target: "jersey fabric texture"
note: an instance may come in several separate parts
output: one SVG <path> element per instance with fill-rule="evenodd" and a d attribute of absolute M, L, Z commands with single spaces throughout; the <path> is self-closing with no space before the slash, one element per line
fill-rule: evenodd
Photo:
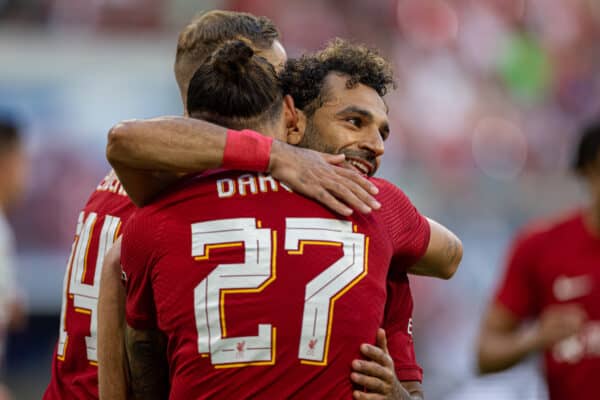
<path fill-rule="evenodd" d="M 126 278 L 127 295 L 126 322 L 134 329 L 160 329 L 168 337 L 167 354 L 170 369 L 171 399 L 231 398 L 350 398 L 353 388 L 349 378 L 352 360 L 360 357 L 360 343 L 374 343 L 377 328 L 383 325 L 386 300 L 386 278 L 393 258 L 393 268 L 403 272 L 423 255 L 429 242 L 429 224 L 399 189 L 383 180 L 372 179 L 381 191 L 377 199 L 384 205 L 380 211 L 343 219 L 314 202 L 291 192 L 270 176 L 237 172 L 220 172 L 211 176 L 189 178 L 152 205 L 137 211 L 124 229 L 121 260 Z"/>

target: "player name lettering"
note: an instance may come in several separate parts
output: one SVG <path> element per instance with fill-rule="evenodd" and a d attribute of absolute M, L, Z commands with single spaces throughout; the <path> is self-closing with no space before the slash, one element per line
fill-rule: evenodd
<path fill-rule="evenodd" d="M 217 193 L 219 198 L 230 198 L 237 195 L 241 196 L 261 194 L 259 193 L 277 192 L 282 188 L 290 192 L 292 191 L 289 187 L 273 178 L 269 175 L 261 174 L 255 174 L 247 173 L 241 175 L 236 178 L 226 178 L 217 180 L 216 185 Z"/>
<path fill-rule="evenodd" d="M 106 191 L 124 196 L 127 196 L 127 194 L 118 178 L 112 169 L 99 184 L 96 189 L 98 191 Z"/>

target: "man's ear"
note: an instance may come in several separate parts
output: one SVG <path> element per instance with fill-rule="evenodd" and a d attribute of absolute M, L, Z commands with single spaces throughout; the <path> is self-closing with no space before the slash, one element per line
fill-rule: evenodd
<path fill-rule="evenodd" d="M 288 144 L 297 145 L 302 139 L 304 135 L 306 124 L 306 115 L 300 110 L 295 108 L 294 102 L 291 96 L 287 95 L 284 98 L 284 109 L 287 133 L 286 140 Z"/>

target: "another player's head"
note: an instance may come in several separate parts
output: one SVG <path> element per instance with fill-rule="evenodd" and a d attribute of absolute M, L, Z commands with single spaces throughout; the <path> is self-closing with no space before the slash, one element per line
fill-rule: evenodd
<path fill-rule="evenodd" d="M 18 201 L 24 192 L 26 186 L 27 166 L 27 158 L 21 140 L 20 132 L 18 124 L 11 118 L 7 117 L 0 117 L 0 209 L 4 210 Z"/>
<path fill-rule="evenodd" d="M 298 145 L 329 153 L 344 153 L 350 164 L 357 170 L 370 176 L 376 172 L 384 151 L 384 141 L 389 134 L 388 109 L 382 97 L 394 86 L 392 67 L 390 63 L 373 50 L 361 45 L 355 45 L 340 39 L 336 39 L 328 44 L 326 48 L 312 55 L 307 55 L 295 60 L 289 60 L 281 76 L 284 92 L 291 94 L 297 107 L 302 110 L 306 120 L 304 136 L 298 136 Z"/>
<path fill-rule="evenodd" d="M 284 96 L 274 66 L 264 58 L 256 54 L 248 40 L 236 39 L 222 43 L 198 69 L 191 79 L 188 91 L 187 108 L 191 117 L 206 120 L 233 129 L 254 129 L 266 135 L 285 140 L 288 126 L 294 125 L 297 117 L 291 96 Z"/>
<path fill-rule="evenodd" d="M 184 105 L 188 104 L 186 98 L 190 80 L 197 69 L 216 48 L 225 41 L 235 39 L 244 39 L 248 41 L 255 52 L 264 58 L 277 68 L 282 68 L 287 58 L 285 51 L 279 40 L 279 33 L 272 21 L 265 17 L 257 17 L 248 13 L 218 10 L 214 10 L 202 14 L 196 18 L 182 30 L 179 36 L 174 71 Z"/>
<path fill-rule="evenodd" d="M 594 198 L 596 202 L 600 203 L 600 121 L 590 125 L 584 130 L 578 146 L 574 163 L 574 170 L 588 182 Z"/>

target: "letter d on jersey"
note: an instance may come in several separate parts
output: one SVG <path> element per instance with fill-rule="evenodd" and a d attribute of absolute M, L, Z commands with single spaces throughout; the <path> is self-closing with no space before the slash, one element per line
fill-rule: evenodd
<path fill-rule="evenodd" d="M 217 180 L 216 184 L 217 184 L 218 197 L 221 198 L 225 198 L 230 197 L 234 195 L 236 191 L 235 187 L 235 183 L 233 179 L 225 178 L 226 179 L 221 179 Z"/>

